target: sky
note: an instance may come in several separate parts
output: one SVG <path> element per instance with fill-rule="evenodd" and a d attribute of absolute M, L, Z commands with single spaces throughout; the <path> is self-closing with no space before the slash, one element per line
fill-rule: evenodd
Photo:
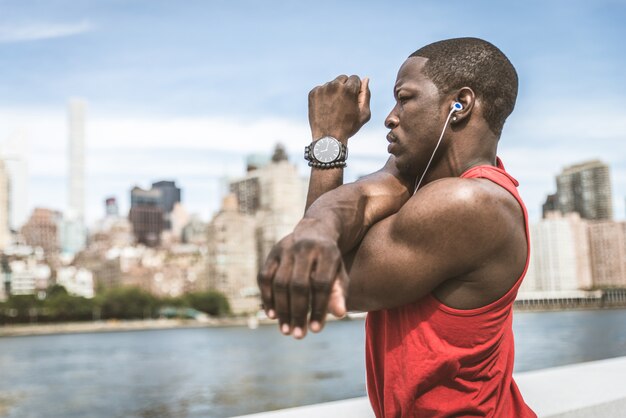
<path fill-rule="evenodd" d="M 555 191 L 555 177 L 565 166 L 596 158 L 610 164 L 615 218 L 624 219 L 626 212 L 626 125 L 624 91 L 626 87 L 626 1 L 534 0 L 522 2 L 460 1 L 325 1 L 305 2 L 270 0 L 165 1 L 161 0 L 0 0 L 0 151 L 28 156 L 28 208 L 47 207 L 65 211 L 67 174 L 67 103 L 76 96 L 88 102 L 86 150 L 86 216 L 90 222 L 104 216 L 104 198 L 115 195 L 124 214 L 128 211 L 130 189 L 134 186 L 149 187 L 152 181 L 175 180 L 183 190 L 183 205 L 207 221 L 218 208 L 228 179 L 244 175 L 246 156 L 251 153 L 270 154 L 277 142 L 283 143 L 304 177 L 308 171 L 301 152 L 310 141 L 307 114 L 307 91 L 343 73 L 371 78 L 372 119 L 350 142 L 347 181 L 380 168 L 387 158 L 384 119 L 394 104 L 392 90 L 398 68 L 409 54 L 420 47 L 436 40 L 462 36 L 480 37 L 494 43 L 508 56 L 518 71 L 520 87 L 516 108 L 506 123 L 498 151 L 508 171 L 517 178 L 532 220 L 539 219 L 546 195 Z"/>

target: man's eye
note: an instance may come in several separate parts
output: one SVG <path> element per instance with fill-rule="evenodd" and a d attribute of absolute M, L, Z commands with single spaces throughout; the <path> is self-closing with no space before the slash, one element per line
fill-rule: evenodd
<path fill-rule="evenodd" d="M 410 98 L 409 96 L 399 96 L 398 98 L 398 102 L 401 104 L 405 104 Z"/>

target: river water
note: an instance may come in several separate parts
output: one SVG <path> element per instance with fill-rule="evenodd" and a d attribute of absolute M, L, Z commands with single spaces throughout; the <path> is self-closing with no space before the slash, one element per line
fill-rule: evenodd
<path fill-rule="evenodd" d="M 364 344 L 364 320 L 330 322 L 323 332 L 300 341 L 281 336 L 275 326 L 262 326 L 255 330 L 244 328 L 204 328 L 0 338 L 0 416 L 13 418 L 84 417 L 190 418 L 223 417 L 361 396 L 365 395 Z M 516 339 L 516 372 L 626 355 L 626 310 L 516 313 L 514 324 Z"/>

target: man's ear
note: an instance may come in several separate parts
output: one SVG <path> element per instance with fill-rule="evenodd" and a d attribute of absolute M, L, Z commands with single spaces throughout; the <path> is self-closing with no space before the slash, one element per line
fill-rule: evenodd
<path fill-rule="evenodd" d="M 464 87 L 459 89 L 455 95 L 453 95 L 453 103 L 456 102 L 461 103 L 462 109 L 454 112 L 452 116 L 451 123 L 454 124 L 458 124 L 468 119 L 472 112 L 476 101 L 476 97 L 474 91 L 469 87 Z"/>

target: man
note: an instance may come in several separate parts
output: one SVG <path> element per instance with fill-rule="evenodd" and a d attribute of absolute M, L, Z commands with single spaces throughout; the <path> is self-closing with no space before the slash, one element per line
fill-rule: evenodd
<path fill-rule="evenodd" d="M 376 417 L 536 417 L 524 401 L 512 378 L 514 350 L 512 328 L 512 305 L 528 265 L 529 241 L 526 210 L 517 192 L 517 182 L 505 172 L 495 152 L 505 120 L 514 108 L 517 91 L 517 73 L 507 58 L 492 44 L 474 37 L 435 42 L 416 51 L 401 66 L 394 89 L 396 104 L 386 119 L 389 160 L 383 169 L 352 184 L 341 185 L 346 143 L 369 118 L 369 80 L 343 76 L 313 90 L 309 97 L 309 117 L 314 141 L 306 153 L 312 169 L 307 212 L 293 232 L 274 247 L 258 277 L 265 310 L 271 318 L 278 318 L 282 333 L 304 338 L 307 328 L 319 333 L 328 310 L 339 317 L 349 310 L 367 311 L 366 332 L 366 357 L 368 392 Z"/>

